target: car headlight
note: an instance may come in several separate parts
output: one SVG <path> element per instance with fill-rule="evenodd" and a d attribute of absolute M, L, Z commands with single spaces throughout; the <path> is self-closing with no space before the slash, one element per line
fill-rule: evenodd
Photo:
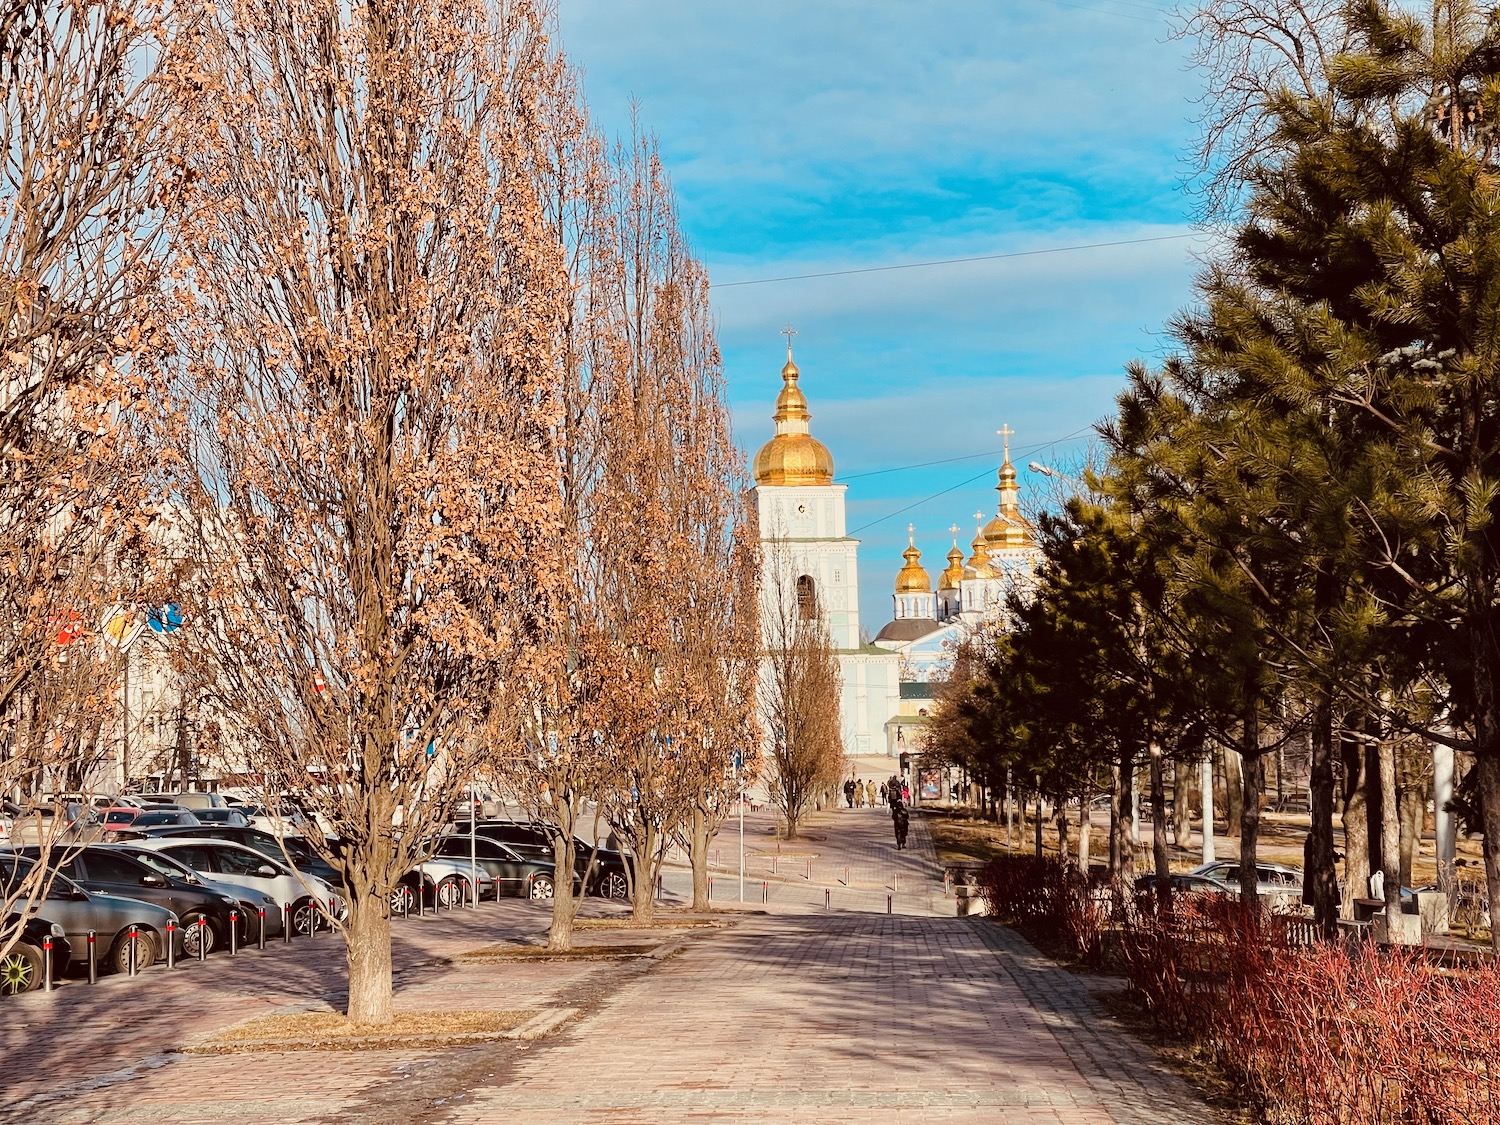
<path fill-rule="evenodd" d="M 53 937 L 66 937 L 66 932 L 60 924 L 54 923 L 50 923 L 50 932 Z"/>

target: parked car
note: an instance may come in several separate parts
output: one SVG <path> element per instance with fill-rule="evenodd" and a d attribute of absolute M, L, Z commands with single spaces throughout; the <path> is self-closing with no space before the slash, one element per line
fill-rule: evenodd
<path fill-rule="evenodd" d="M 231 807 L 225 797 L 215 792 L 188 791 L 161 795 L 177 805 L 195 811 L 202 810 L 227 809 Z"/>
<path fill-rule="evenodd" d="M 294 867 L 297 871 L 313 876 L 334 887 L 342 886 L 343 881 L 340 873 L 314 852 L 305 839 L 294 836 L 279 837 L 253 827 L 224 825 L 202 825 L 196 828 L 156 827 L 142 832 L 134 838 L 138 840 L 192 838 L 229 841 L 254 850 L 278 863 Z"/>
<path fill-rule="evenodd" d="M 575 837 L 575 869 L 582 878 L 587 893 L 618 899 L 628 898 L 629 881 L 626 869 L 632 858 L 626 852 L 598 847 Z M 474 834 L 498 841 L 525 858 L 545 859 L 550 866 L 553 860 L 552 836 L 549 828 L 541 824 L 512 821 L 480 821 L 474 828 Z M 461 821 L 451 835 L 465 837 L 469 836 L 469 824 Z"/>
<path fill-rule="evenodd" d="M 1257 864 L 1257 894 L 1262 896 L 1285 895 L 1300 895 L 1302 888 L 1302 871 L 1294 866 L 1263 862 Z M 1240 890 L 1238 860 L 1225 860 L 1198 866 L 1188 874 L 1207 878 L 1223 886 L 1226 890 L 1236 893 Z"/>
<path fill-rule="evenodd" d="M 200 825 L 220 825 L 228 827 L 248 827 L 250 822 L 242 811 L 235 808 L 202 808 L 192 810 L 192 814 L 197 820 Z"/>
<path fill-rule="evenodd" d="M 551 857 L 522 856 L 507 845 L 483 836 L 474 837 L 450 835 L 442 838 L 437 842 L 436 857 L 456 859 L 466 865 L 473 853 L 478 865 L 493 882 L 496 896 L 525 897 L 534 900 L 551 900 L 555 895 L 554 862 Z M 575 895 L 582 885 L 581 876 L 575 876 L 574 889 Z"/>
<path fill-rule="evenodd" d="M 308 823 L 307 819 L 295 805 L 283 805 L 278 808 L 252 804 L 238 805 L 238 810 L 246 817 L 249 826 L 273 835 L 298 835 L 304 831 Z"/>
<path fill-rule="evenodd" d="M 479 898 L 496 897 L 496 884 L 483 865 L 471 866 L 467 854 L 461 859 L 450 857 L 433 857 L 416 865 L 403 879 L 392 897 L 392 911 L 402 910 L 402 898 L 420 891 L 429 904 L 450 909 L 464 904 L 466 895 L 470 894 L 469 886 L 477 886 Z M 410 910 L 412 903 L 409 898 L 404 909 Z"/>
<path fill-rule="evenodd" d="M 52 855 L 54 869 L 88 890 L 153 903 L 176 913 L 183 928 L 183 950 L 188 957 L 199 957 L 201 943 L 203 955 L 228 944 L 232 911 L 238 912 L 237 941 L 244 942 L 248 931 L 240 898 L 159 871 L 121 850 L 119 845 L 96 844 Z M 21 853 L 38 860 L 37 848 L 26 848 Z M 206 919 L 206 928 L 198 923 Z"/>
<path fill-rule="evenodd" d="M 1203 875 L 1191 874 L 1171 874 L 1164 879 L 1173 894 L 1234 893 L 1233 889 L 1223 883 Z M 1161 880 L 1153 873 L 1138 876 L 1134 884 L 1138 891 L 1152 890 L 1158 887 Z"/>
<path fill-rule="evenodd" d="M 125 831 L 142 831 L 150 828 L 167 827 L 195 828 L 201 824 L 196 816 L 188 809 L 175 806 L 157 805 L 140 809 L 116 808 L 107 810 L 104 816 L 103 831 L 104 838 L 109 841 L 121 838 Z"/>
<path fill-rule="evenodd" d="M 168 909 L 138 900 L 87 891 L 63 875 L 55 875 L 38 911 L 63 927 L 70 946 L 79 951 L 75 960 L 82 962 L 91 930 L 96 934 L 96 947 L 105 950 L 100 959 L 103 966 L 120 972 L 127 971 L 133 947 L 136 969 L 146 969 L 165 953 L 169 922 L 176 926 L 177 916 Z M 14 886 L 34 864 L 32 860 L 15 854 L 0 854 L 0 889 Z M 174 954 L 182 954 L 182 933 L 179 927 L 175 931 Z"/>
<path fill-rule="evenodd" d="M 18 939 L 0 959 L 0 994 L 13 995 L 39 988 L 44 980 L 45 958 L 44 945 L 50 939 L 52 946 L 52 978 L 54 982 L 66 974 L 71 958 L 71 949 L 62 926 L 42 917 L 11 913 L 0 928 L 0 947 L 20 928 Z"/>
<path fill-rule="evenodd" d="M 260 917 L 264 917 L 267 940 L 282 936 L 284 928 L 282 911 L 277 900 L 269 894 L 233 884 L 215 881 L 199 874 L 167 854 L 149 849 L 128 842 L 111 846 L 130 856 L 155 871 L 193 887 L 200 887 L 238 899 L 246 923 L 245 942 L 256 942 L 259 938 Z"/>
<path fill-rule="evenodd" d="M 311 934 L 320 923 L 323 910 L 340 919 L 347 914 L 347 906 L 331 886 L 314 876 L 295 871 L 290 867 L 250 848 L 224 840 L 189 837 L 142 839 L 136 846 L 161 852 L 213 880 L 248 888 L 273 897 L 282 910 L 290 909 L 294 931 L 299 934 Z"/>

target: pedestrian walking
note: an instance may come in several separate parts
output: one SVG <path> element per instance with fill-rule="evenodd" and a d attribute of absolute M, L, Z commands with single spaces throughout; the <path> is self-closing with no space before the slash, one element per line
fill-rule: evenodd
<path fill-rule="evenodd" d="M 879 796 L 881 805 L 886 806 L 888 802 L 888 783 L 882 782 L 879 789 Z"/>
<path fill-rule="evenodd" d="M 872 808 L 876 806 L 876 796 L 875 783 L 871 780 L 866 780 L 865 785 L 865 793 L 867 805 Z"/>
<path fill-rule="evenodd" d="M 909 814 L 905 805 L 899 801 L 894 801 L 891 807 L 894 831 L 898 850 L 905 850 L 909 828 Z"/>
<path fill-rule="evenodd" d="M 855 781 L 852 777 L 844 782 L 843 791 L 849 808 L 854 808 Z"/>
<path fill-rule="evenodd" d="M 901 788 L 901 793 L 903 804 L 909 804 L 911 799 L 911 793 L 909 783 L 903 781 Z"/>

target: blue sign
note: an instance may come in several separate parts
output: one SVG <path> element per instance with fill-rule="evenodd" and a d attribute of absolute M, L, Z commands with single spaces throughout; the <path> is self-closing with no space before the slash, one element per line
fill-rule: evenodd
<path fill-rule="evenodd" d="M 175 604 L 168 604 L 148 608 L 146 612 L 148 627 L 156 634 L 170 634 L 182 626 L 184 622 L 184 616 L 179 606 Z"/>

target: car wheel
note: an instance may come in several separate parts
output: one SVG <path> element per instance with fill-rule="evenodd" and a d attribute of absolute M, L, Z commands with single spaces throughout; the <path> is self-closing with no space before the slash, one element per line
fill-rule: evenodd
<path fill-rule="evenodd" d="M 181 919 L 180 926 L 183 935 L 184 957 L 196 959 L 200 956 L 199 944 L 203 944 L 202 956 L 206 956 L 217 948 L 218 940 L 212 924 L 200 925 L 200 921 L 204 916 L 200 914 L 191 914 Z"/>
<path fill-rule="evenodd" d="M 0 959 L 0 994 L 11 995 L 30 991 L 38 987 L 42 981 L 44 962 L 42 952 L 28 944 L 18 943 Z"/>
<path fill-rule="evenodd" d="M 603 876 L 598 885 L 598 892 L 601 896 L 612 899 L 623 900 L 629 896 L 629 889 L 627 881 L 623 874 L 612 870 Z"/>
<path fill-rule="evenodd" d="M 553 899 L 555 894 L 555 886 L 551 876 L 543 875 L 537 875 L 532 878 L 529 887 L 529 899 L 536 901 L 545 901 Z"/>
<path fill-rule="evenodd" d="M 154 934 L 149 930 L 138 928 L 133 943 L 128 928 L 121 932 L 107 956 L 107 963 L 113 971 L 122 974 L 129 973 L 130 951 L 133 944 L 135 949 L 135 965 L 137 972 L 143 971 L 153 965 L 157 956 L 157 944 Z"/>
<path fill-rule="evenodd" d="M 299 936 L 310 936 L 317 930 L 321 921 L 321 914 L 317 908 L 310 899 L 303 899 L 293 904 L 292 921 L 295 934 Z"/>
<path fill-rule="evenodd" d="M 397 886 L 392 892 L 390 898 L 390 909 L 393 917 L 416 912 L 416 897 L 415 893 L 410 885 L 404 883 Z"/>
<path fill-rule="evenodd" d="M 449 876 L 441 880 L 437 885 L 434 892 L 434 901 L 443 908 L 452 909 L 462 905 L 464 893 L 459 880 L 455 877 Z"/>

